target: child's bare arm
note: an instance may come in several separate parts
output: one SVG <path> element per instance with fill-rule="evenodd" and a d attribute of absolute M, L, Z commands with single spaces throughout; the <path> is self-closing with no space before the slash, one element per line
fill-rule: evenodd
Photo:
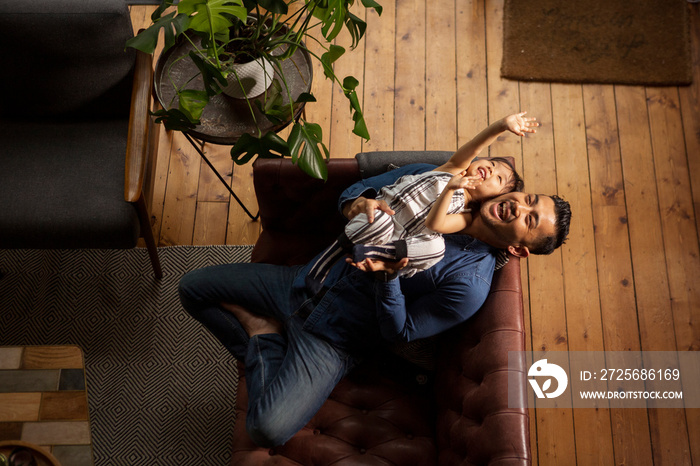
<path fill-rule="evenodd" d="M 457 233 L 466 229 L 471 224 L 472 220 L 471 213 L 466 212 L 464 213 L 444 215 L 441 219 L 438 220 L 439 223 L 433 226 L 428 225 L 428 221 L 426 218 L 426 225 L 432 230 L 441 234 L 448 234 Z"/>
<path fill-rule="evenodd" d="M 510 131 L 519 136 L 524 136 L 525 133 L 532 133 L 536 132 L 535 127 L 539 126 L 535 118 L 527 118 L 523 116 L 528 112 L 521 112 L 521 113 L 510 115 L 495 122 L 490 125 L 470 141 L 459 148 L 453 155 L 446 164 L 437 169 L 441 171 L 453 172 L 465 169 L 469 166 L 475 157 L 479 155 L 482 151 L 495 141 L 500 134 L 506 131 Z"/>
<path fill-rule="evenodd" d="M 472 217 L 470 213 L 447 214 L 450 205 L 452 196 L 457 189 L 472 189 L 481 184 L 481 180 L 479 176 L 474 177 L 466 176 L 466 170 L 463 171 L 453 176 L 444 189 L 438 199 L 433 205 L 426 219 L 425 223 L 428 228 L 438 233 L 445 234 L 455 233 L 463 230 L 471 224 Z"/>

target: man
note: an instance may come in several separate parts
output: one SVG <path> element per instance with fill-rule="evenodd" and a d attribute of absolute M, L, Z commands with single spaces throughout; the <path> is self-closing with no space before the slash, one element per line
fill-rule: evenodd
<path fill-rule="evenodd" d="M 445 235 L 446 251 L 443 260 L 424 272 L 400 280 L 392 275 L 406 263 L 386 264 L 367 261 L 360 264 L 338 262 L 328 274 L 321 292 L 313 294 L 305 287 L 305 278 L 314 260 L 305 266 L 289 267 L 264 264 L 231 264 L 196 270 L 183 277 L 180 286 L 181 301 L 188 312 L 207 327 L 246 367 L 249 401 L 246 430 L 258 445 L 268 447 L 283 444 L 305 425 L 323 404 L 335 386 L 363 355 L 384 341 L 408 341 L 437 334 L 467 319 L 479 309 L 487 297 L 499 250 L 504 249 L 523 258 L 530 253 L 547 253 L 562 244 L 568 234 L 569 204 L 556 197 L 511 193 L 483 203 L 467 235 Z M 357 183 L 344 192 L 340 200 L 341 209 L 349 218 L 363 211 L 371 216 L 377 208 L 387 210 L 386 206 L 372 199 L 379 189 L 404 175 L 421 173 L 436 167 L 415 163 Z"/>

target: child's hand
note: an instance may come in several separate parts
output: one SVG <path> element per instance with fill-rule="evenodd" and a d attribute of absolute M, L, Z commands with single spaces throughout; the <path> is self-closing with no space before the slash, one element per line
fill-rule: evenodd
<path fill-rule="evenodd" d="M 453 176 L 447 184 L 445 189 L 457 190 L 458 189 L 474 189 L 482 184 L 482 178 L 477 175 L 471 176 L 467 176 L 467 171 L 463 169 L 463 171 Z"/>
<path fill-rule="evenodd" d="M 526 132 L 531 133 L 537 132 L 534 128 L 540 125 L 536 122 L 536 118 L 525 118 L 524 115 L 528 112 L 522 112 L 517 114 L 514 114 L 504 118 L 504 122 L 508 130 L 519 136 L 524 136 Z"/>

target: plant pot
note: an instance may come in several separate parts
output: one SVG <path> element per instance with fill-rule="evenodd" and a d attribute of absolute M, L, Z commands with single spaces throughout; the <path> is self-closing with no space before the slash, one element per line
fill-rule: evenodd
<path fill-rule="evenodd" d="M 257 59 L 246 63 L 238 64 L 234 64 L 232 70 L 227 79 L 228 85 L 223 91 L 224 94 L 237 99 L 254 98 L 265 92 L 271 86 L 274 76 L 274 69 L 272 63 L 263 57 Z"/>

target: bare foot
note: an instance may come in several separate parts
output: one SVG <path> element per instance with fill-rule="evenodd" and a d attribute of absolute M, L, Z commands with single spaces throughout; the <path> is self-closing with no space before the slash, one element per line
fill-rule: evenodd
<path fill-rule="evenodd" d="M 261 334 L 282 333 L 283 327 L 280 321 L 270 317 L 255 314 L 240 306 L 228 303 L 221 303 L 222 308 L 232 312 L 237 319 L 241 324 L 246 332 L 250 337 Z"/>

